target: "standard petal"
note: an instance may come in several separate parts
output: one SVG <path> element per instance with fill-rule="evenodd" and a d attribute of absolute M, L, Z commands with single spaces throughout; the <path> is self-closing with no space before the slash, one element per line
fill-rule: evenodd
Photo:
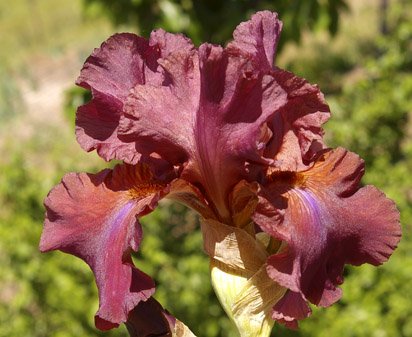
<path fill-rule="evenodd" d="M 199 92 L 198 58 L 195 52 L 176 52 L 161 62 L 165 70 L 169 85 L 161 86 L 147 85 L 139 85 L 132 89 L 124 109 L 125 115 L 120 122 L 119 133 L 128 141 L 135 143 L 136 152 L 147 154 L 155 152 L 173 164 L 178 164 L 186 161 L 190 151 L 194 148 L 193 139 L 194 120 Z"/>
<path fill-rule="evenodd" d="M 185 164 L 182 177 L 192 183 L 201 185 L 223 219 L 229 219 L 227 195 L 245 171 L 244 166 L 246 162 L 267 163 L 271 161 L 262 158 L 263 150 L 267 138 L 262 130 L 270 116 L 287 103 L 287 94 L 271 76 L 256 72 L 247 59 L 237 55 L 233 55 L 220 47 L 205 44 L 200 47 L 198 52 L 190 51 L 173 53 L 160 62 L 169 81 L 167 85 L 160 86 L 138 85 L 132 90 L 125 107 L 125 116 L 121 119 L 119 133 L 130 141 L 135 141 L 136 148 L 139 153 L 156 153 L 174 164 Z"/>
<path fill-rule="evenodd" d="M 233 33 L 234 41 L 228 44 L 228 50 L 236 50 L 251 57 L 259 68 L 263 70 L 271 69 L 274 62 L 276 52 L 276 48 L 278 43 L 282 27 L 282 23 L 278 18 L 277 13 L 266 11 L 261 11 L 253 15 L 249 21 L 239 24 Z"/>
<path fill-rule="evenodd" d="M 47 212 L 40 244 L 41 251 L 59 250 L 77 256 L 85 261 L 93 271 L 99 292 L 99 309 L 96 315 L 96 326 L 103 330 L 112 328 L 126 321 L 128 312 L 134 308 L 139 302 L 147 300 L 154 293 L 154 282 L 150 277 L 134 267 L 131 257 L 131 250 L 138 250 L 142 236 L 142 228 L 137 219 L 153 210 L 159 200 L 168 190 L 167 184 L 154 178 L 148 166 L 117 165 L 113 170 L 105 170 L 97 174 L 67 174 L 62 180 L 50 193 L 45 201 Z"/>
<path fill-rule="evenodd" d="M 325 147 L 323 140 L 323 136 L 324 132 L 322 126 L 330 117 L 330 111 L 322 93 L 316 85 L 312 85 L 302 78 L 297 77 L 292 73 L 279 69 L 275 69 L 272 73 L 273 76 L 287 94 L 288 98 L 288 103 L 278 111 L 268 123 L 268 125 L 273 135 L 265 150 L 266 157 L 275 159 L 281 169 L 294 171 L 306 168 L 317 152 Z"/>
<path fill-rule="evenodd" d="M 159 58 L 166 57 L 175 50 L 184 50 L 193 48 L 190 40 L 178 34 L 167 33 L 162 30 L 153 31 L 149 40 L 129 33 L 116 34 L 110 38 L 87 59 L 76 83 L 84 88 L 92 91 L 93 99 L 88 103 L 78 109 L 76 121 L 76 133 L 78 141 L 84 150 L 89 151 L 96 149 L 99 155 L 106 160 L 117 159 L 124 159 L 130 162 L 137 162 L 139 156 L 134 147 L 134 143 L 129 143 L 118 136 L 117 131 L 120 118 L 123 113 L 123 107 L 130 90 L 138 84 L 161 84 L 165 79 L 158 66 Z"/>
<path fill-rule="evenodd" d="M 151 32 L 150 36 L 149 45 L 157 49 L 159 53 L 159 58 L 164 58 L 174 52 L 179 51 L 188 51 L 194 49 L 194 45 L 190 39 L 181 34 L 176 34 L 168 33 L 162 29 L 158 29 Z"/>
<path fill-rule="evenodd" d="M 155 73 L 157 65 L 154 56 L 146 60 L 147 56 L 155 54 L 149 52 L 150 48 L 148 41 L 133 34 L 124 33 L 114 35 L 102 44 L 100 48 L 96 49 L 86 61 L 75 84 L 92 91 L 93 100 L 78 109 L 76 119 L 76 133 L 79 144 L 87 151 L 97 149 L 99 155 L 105 159 L 109 160 L 116 157 L 118 151 L 125 151 L 129 152 L 133 151 L 133 144 L 123 144 L 117 137 L 117 128 L 119 119 L 122 113 L 122 107 L 130 89 L 138 83 L 144 83 L 146 74 Z"/>
<path fill-rule="evenodd" d="M 329 306 L 341 298 L 341 291 L 338 287 L 343 281 L 343 268 L 346 263 L 358 265 L 363 263 L 380 264 L 386 261 L 396 247 L 401 235 L 398 212 L 394 203 L 385 197 L 383 193 L 371 186 L 359 188 L 359 182 L 363 174 L 363 163 L 359 157 L 342 149 L 327 151 L 319 157 L 313 167 L 306 171 L 298 172 L 284 172 L 272 173 L 266 186 L 262 188 L 261 198 L 254 219 L 262 228 L 270 234 L 287 242 L 287 247 L 268 258 L 268 273 L 275 281 L 313 303 L 322 306 Z"/>

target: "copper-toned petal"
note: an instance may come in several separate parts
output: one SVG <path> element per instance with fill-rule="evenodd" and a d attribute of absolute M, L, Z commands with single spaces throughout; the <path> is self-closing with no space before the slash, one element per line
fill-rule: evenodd
<path fill-rule="evenodd" d="M 322 306 L 329 306 L 341 297 L 341 291 L 338 287 L 343 281 L 342 275 L 344 264 L 348 263 L 358 265 L 363 263 L 380 264 L 386 261 L 396 247 L 401 235 L 398 212 L 393 201 L 387 199 L 383 193 L 371 186 L 359 188 L 359 182 L 363 174 L 363 163 L 359 157 L 343 149 L 327 151 L 319 157 L 312 168 L 301 172 L 284 172 L 272 173 L 266 186 L 262 187 L 261 197 L 254 219 L 266 232 L 286 242 L 287 247 L 268 258 L 268 273 L 275 281 L 313 303 Z"/>
<path fill-rule="evenodd" d="M 233 220 L 233 224 L 238 227 L 243 228 L 251 223 L 251 215 L 254 213 L 258 200 L 257 192 L 259 187 L 257 182 L 249 183 L 244 180 L 242 180 L 234 187 L 232 192 L 229 197 L 229 202 L 231 213 L 231 217 Z"/>
<path fill-rule="evenodd" d="M 67 174 L 59 185 L 52 190 L 45 201 L 47 212 L 40 245 L 41 251 L 59 250 L 77 256 L 85 261 L 93 271 L 99 292 L 99 309 L 96 315 L 96 326 L 103 330 L 112 328 L 126 321 L 128 313 L 141 301 L 147 300 L 154 293 L 154 281 L 134 266 L 130 254 L 138 249 L 142 238 L 142 228 L 137 219 L 153 210 L 159 199 L 167 193 L 168 185 L 155 179 L 147 166 L 117 165 L 114 170 L 105 170 L 97 174 L 73 173 Z"/>
<path fill-rule="evenodd" d="M 218 217 L 213 211 L 205 197 L 199 189 L 185 180 L 181 179 L 174 179 L 171 184 L 171 188 L 167 198 L 177 201 L 196 211 L 199 215 L 205 219 L 215 219 Z"/>

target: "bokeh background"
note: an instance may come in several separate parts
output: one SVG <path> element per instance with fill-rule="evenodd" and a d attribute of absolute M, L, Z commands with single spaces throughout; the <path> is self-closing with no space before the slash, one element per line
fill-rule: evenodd
<path fill-rule="evenodd" d="M 203 41 L 225 43 L 238 23 L 247 19 L 257 9 L 277 10 L 285 26 L 276 63 L 319 85 L 332 109 L 333 117 L 325 127 L 329 146 L 340 145 L 358 153 L 366 160 L 367 171 L 363 183 L 376 185 L 397 202 L 402 215 L 403 239 L 390 261 L 378 269 L 367 265 L 345 269 L 344 295 L 339 303 L 327 309 L 313 308 L 313 316 L 300 324 L 300 330 L 292 332 L 276 325 L 272 336 L 306 337 L 412 337 L 412 243 L 411 239 L 412 201 L 412 2 L 404 0 L 140 0 L 15 0 L 0 2 L 0 337 L 128 336 L 124 327 L 105 333 L 94 329 L 93 319 L 98 303 L 92 273 L 82 261 L 59 252 L 42 255 L 37 250 L 44 213 L 42 202 L 49 190 L 69 171 L 96 172 L 107 165 L 94 154 L 83 153 L 73 137 L 75 108 L 87 99 L 87 93 L 73 86 L 83 62 L 93 49 L 114 32 L 131 31 L 147 36 L 154 27 L 188 34 L 197 44 Z M 157 284 L 156 298 L 177 317 L 187 323 L 198 336 L 215 337 L 235 337 L 236 333 L 220 307 L 210 286 L 207 256 L 202 251 L 201 236 L 197 216 L 180 205 L 163 202 L 162 207 L 144 219 L 145 236 L 141 251 L 134 257 L 139 267 L 154 277 Z"/>

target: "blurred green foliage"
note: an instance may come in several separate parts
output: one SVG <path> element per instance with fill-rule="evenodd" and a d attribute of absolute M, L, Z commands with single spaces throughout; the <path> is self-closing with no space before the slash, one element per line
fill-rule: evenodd
<path fill-rule="evenodd" d="M 295 53 L 288 54 L 284 63 L 287 68 L 320 85 L 334 113 L 326 128 L 330 146 L 344 146 L 360 154 L 366 160 L 367 170 L 364 182 L 377 185 L 396 201 L 401 211 L 404 236 L 398 249 L 388 263 L 378 268 L 367 266 L 346 269 L 343 300 L 328 309 L 314 308 L 313 316 L 300 324 L 300 330 L 292 331 L 276 326 L 272 336 L 412 337 L 412 286 L 410 280 L 412 269 L 411 225 L 412 221 L 412 36 L 412 4 L 402 1 L 393 1 L 388 12 L 388 34 L 384 36 L 374 33 L 371 38 L 360 39 L 345 35 L 341 48 L 333 48 L 330 39 L 322 39 L 297 47 Z M 82 261 L 61 253 L 40 254 L 37 249 L 44 213 L 42 201 L 49 190 L 68 171 L 83 171 L 96 172 L 107 165 L 91 154 L 84 154 L 76 144 L 72 131 L 74 110 L 89 95 L 81 89 L 72 89 L 68 95 L 64 114 L 70 121 L 70 126 L 47 127 L 47 123 L 38 127 L 39 132 L 25 140 L 14 134 L 3 132 L 0 143 L 3 155 L 0 159 L 0 263 L 0 337 L 29 336 L 39 337 L 100 336 L 127 336 L 125 327 L 103 333 L 94 328 L 93 319 L 98 303 L 92 273 Z M 164 306 L 185 323 L 199 336 L 217 337 L 224 336 L 235 337 L 236 333 L 217 302 L 210 285 L 208 259 L 203 252 L 198 220 L 195 214 L 180 205 L 163 202 L 160 208 L 143 219 L 144 237 L 141 250 L 133 257 L 137 266 L 154 277 L 157 284 L 156 297 Z M 299 38 L 299 34 L 309 28 L 331 28 L 336 24 L 335 15 L 345 7 L 343 1 L 154 1 L 139 0 L 121 1 L 87 0 L 88 15 L 97 15 L 103 8 L 117 23 L 134 25 L 147 35 L 155 25 L 173 31 L 184 31 L 198 42 L 205 40 L 217 42 L 225 41 L 235 25 L 246 18 L 254 8 L 278 9 L 287 34 L 281 38 L 285 41 Z M 4 10 L 0 5 L 0 18 Z M 336 13 L 329 9 L 334 6 Z"/>
<path fill-rule="evenodd" d="M 328 28 L 333 35 L 337 32 L 340 12 L 347 9 L 346 0 L 263 0 L 230 0 L 226 1 L 216 0 L 120 0 L 116 1 L 106 0 L 85 0 L 88 7 L 99 6 L 117 24 L 132 24 L 139 28 L 141 34 L 147 36 L 154 28 L 159 27 L 172 32 L 180 32 L 190 36 L 195 43 L 208 42 L 222 44 L 229 40 L 235 27 L 241 22 L 247 20 L 251 14 L 259 10 L 270 10 L 278 12 L 284 23 L 284 29 L 282 35 L 281 44 L 292 39 L 298 41 L 303 30 L 318 28 Z"/>

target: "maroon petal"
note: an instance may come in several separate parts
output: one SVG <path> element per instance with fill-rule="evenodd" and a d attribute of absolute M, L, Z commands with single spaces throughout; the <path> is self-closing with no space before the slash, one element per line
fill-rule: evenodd
<path fill-rule="evenodd" d="M 87 151 L 97 150 L 98 154 L 106 160 L 117 159 L 125 159 L 129 162 L 136 162 L 140 155 L 135 151 L 134 144 L 128 143 L 118 137 L 117 131 L 119 120 L 123 113 L 123 106 L 130 90 L 138 84 L 148 83 L 153 84 L 161 84 L 164 80 L 162 73 L 158 71 L 158 59 L 166 56 L 176 50 L 182 50 L 194 48 L 189 39 L 177 34 L 170 34 L 159 30 L 152 32 L 150 41 L 130 33 L 116 34 L 110 38 L 87 59 L 76 83 L 80 86 L 92 91 L 93 99 L 87 104 L 78 109 L 76 121 L 76 133 L 78 141 L 82 147 Z"/>
<path fill-rule="evenodd" d="M 253 15 L 249 21 L 239 24 L 233 34 L 234 41 L 228 44 L 228 49 L 235 49 L 247 55 L 253 59 L 258 68 L 267 70 L 272 68 L 279 38 L 282 27 L 282 23 L 278 18 L 277 13 L 266 11 L 261 11 Z"/>
<path fill-rule="evenodd" d="M 196 337 L 189 329 L 189 328 L 180 321 L 171 315 L 167 310 L 162 307 L 158 301 L 151 297 L 147 301 L 139 303 L 136 308 L 131 311 L 126 324 L 130 337 L 147 337 L 151 336 L 176 337 Z"/>
<path fill-rule="evenodd" d="M 134 267 L 131 257 L 131 250 L 137 251 L 142 237 L 142 227 L 136 219 L 152 211 L 161 197 L 167 192 L 168 186 L 156 180 L 147 166 L 117 165 L 114 170 L 104 170 L 97 174 L 73 173 L 67 174 L 59 185 L 52 190 L 45 201 L 47 212 L 40 245 L 41 251 L 59 250 L 77 256 L 85 261 L 93 271 L 99 292 L 100 305 L 96 317 L 96 326 L 104 331 L 126 321 L 128 313 L 141 301 L 147 300 L 154 293 L 154 282 L 150 277 Z"/>
<path fill-rule="evenodd" d="M 298 321 L 306 318 L 310 316 L 311 310 L 305 300 L 303 299 L 301 294 L 290 291 L 288 291 L 276 304 L 273 309 L 272 316 L 273 319 L 289 328 L 294 329 L 298 329 Z"/>
<path fill-rule="evenodd" d="M 172 333 L 174 329 L 175 319 L 151 296 L 147 301 L 139 303 L 129 314 L 126 324 L 129 334 L 132 337 L 163 336 L 172 337 Z"/>
<path fill-rule="evenodd" d="M 88 151 L 94 149 L 107 160 L 114 158 L 133 164 L 149 156 L 159 156 L 174 165 L 183 167 L 182 177 L 197 187 L 201 187 L 222 221 L 230 221 L 230 216 L 227 196 L 238 181 L 247 178 L 246 168 L 254 174 L 258 165 L 260 172 L 263 164 L 272 163 L 275 158 L 283 167 L 298 168 L 304 167 L 316 151 L 323 147 L 321 126 L 329 116 L 328 108 L 317 88 L 287 72 L 272 69 L 272 61 L 281 27 L 276 14 L 265 11 L 258 13 L 249 21 L 238 26 L 234 34 L 235 40 L 226 48 L 205 44 L 195 50 L 188 39 L 160 31 L 153 33 L 149 42 L 133 35 L 118 35 L 110 39 L 87 61 L 79 82 L 91 87 L 95 98 L 86 106 L 79 108 L 77 128 L 78 139 Z M 123 77 L 129 77 L 121 84 L 115 85 Z M 110 73 L 105 74 L 100 65 Z M 125 63 L 117 60 L 125 57 Z"/>
<path fill-rule="evenodd" d="M 261 157 L 266 139 L 262 139 L 262 130 L 267 119 L 278 109 L 286 104 L 286 94 L 271 76 L 255 72 L 247 59 L 226 51 L 219 47 L 205 44 L 200 47 L 199 52 L 177 52 L 162 60 L 161 64 L 169 81 L 168 85 L 162 86 L 139 85 L 134 88 L 128 99 L 125 109 L 126 115 L 121 121 L 119 132 L 130 140 L 134 139 L 137 151 L 141 153 L 156 153 L 174 164 L 187 162 L 182 176 L 193 183 L 202 185 L 222 216 L 227 216 L 226 196 L 244 170 L 245 161 L 260 162 L 269 162 Z"/>
<path fill-rule="evenodd" d="M 277 112 L 268 124 L 273 134 L 272 138 L 265 150 L 265 156 L 269 158 L 274 158 L 282 169 L 294 171 L 306 168 L 318 151 L 324 148 L 323 137 L 324 132 L 322 126 L 330 118 L 330 110 L 324 99 L 324 96 L 316 85 L 312 85 L 305 80 L 296 76 L 292 73 L 279 69 L 275 69 L 272 74 L 283 90 L 287 91 L 288 99 L 288 103 Z"/>
<path fill-rule="evenodd" d="M 192 41 L 188 38 L 181 34 L 176 34 L 168 33 L 162 29 L 158 29 L 151 32 L 150 37 L 149 44 L 159 52 L 159 58 L 164 58 L 174 52 L 179 51 L 188 51 L 194 48 Z"/>
<path fill-rule="evenodd" d="M 268 273 L 275 281 L 317 305 L 328 306 L 337 301 L 341 296 L 341 291 L 337 286 L 343 282 L 342 270 L 346 263 L 358 265 L 364 263 L 378 265 L 386 261 L 398 244 L 401 234 L 399 222 L 399 214 L 394 203 L 385 197 L 383 193 L 371 186 L 359 188 L 359 182 L 363 174 L 363 163 L 358 156 L 343 149 L 339 149 L 326 152 L 318 158 L 314 166 L 306 171 L 300 172 L 274 172 L 269 178 L 269 182 L 262 189 L 260 200 L 254 219 L 266 232 L 287 242 L 287 247 L 268 259 Z"/>

